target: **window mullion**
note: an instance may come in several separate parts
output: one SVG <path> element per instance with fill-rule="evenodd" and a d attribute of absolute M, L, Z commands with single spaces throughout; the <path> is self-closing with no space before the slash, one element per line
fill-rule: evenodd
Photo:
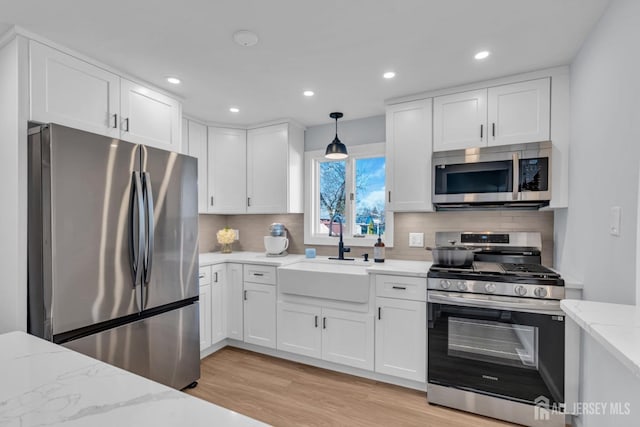
<path fill-rule="evenodd" d="M 354 211 L 355 207 L 355 200 L 352 200 L 351 195 L 353 194 L 355 199 L 355 157 L 350 156 L 345 168 L 345 174 L 346 200 L 348 208 L 347 213 L 346 211 L 347 236 L 352 237 L 355 233 L 355 215 Z"/>

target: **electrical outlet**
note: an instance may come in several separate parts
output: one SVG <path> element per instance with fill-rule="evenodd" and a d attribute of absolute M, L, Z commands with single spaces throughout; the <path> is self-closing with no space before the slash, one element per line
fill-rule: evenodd
<path fill-rule="evenodd" d="M 235 240 L 238 241 L 239 239 L 239 231 L 238 229 L 234 229 L 235 235 Z"/>
<path fill-rule="evenodd" d="M 409 247 L 423 247 L 424 245 L 424 233 L 409 233 Z"/>

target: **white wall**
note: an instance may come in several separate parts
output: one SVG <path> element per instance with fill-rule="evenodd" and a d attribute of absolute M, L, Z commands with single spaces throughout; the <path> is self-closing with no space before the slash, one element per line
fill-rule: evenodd
<path fill-rule="evenodd" d="M 640 39 L 640 0 L 614 0 L 585 42 L 571 66 L 571 139 L 569 189 L 569 208 L 555 213 L 556 265 L 561 271 L 584 281 L 584 299 L 629 304 L 636 304 L 636 253 L 640 139 L 640 55 L 637 50 Z M 586 401 L 636 400 L 630 417 L 613 417 L 583 416 L 578 420 L 584 427 L 599 426 L 640 425 L 640 380 L 589 338 L 585 338 L 582 347 L 580 399 Z M 609 214 L 612 206 L 622 206 L 622 236 L 616 237 L 609 235 Z"/>
<path fill-rule="evenodd" d="M 26 89 L 26 81 L 18 76 L 26 72 L 24 61 L 19 60 L 19 53 L 26 56 L 26 40 L 17 38 L 0 48 L 0 198 L 2 205 L 0 212 L 0 333 L 15 330 L 26 330 L 26 296 L 27 292 L 26 253 L 27 242 L 26 237 L 27 214 L 26 191 L 26 116 L 23 99 Z"/>

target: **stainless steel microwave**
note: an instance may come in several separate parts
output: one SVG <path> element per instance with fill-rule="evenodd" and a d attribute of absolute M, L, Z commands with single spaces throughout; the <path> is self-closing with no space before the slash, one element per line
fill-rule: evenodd
<path fill-rule="evenodd" d="M 507 208 L 526 209 L 538 209 L 549 204 L 551 197 L 551 159 L 552 147 L 550 142 L 511 146 L 469 149 L 435 154 L 433 174 L 433 202 L 438 210 L 471 209 L 503 209 Z"/>

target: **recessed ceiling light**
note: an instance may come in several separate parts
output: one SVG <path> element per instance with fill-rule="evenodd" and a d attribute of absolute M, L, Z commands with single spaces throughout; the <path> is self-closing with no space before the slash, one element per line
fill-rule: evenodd
<path fill-rule="evenodd" d="M 171 77 L 167 77 L 166 79 L 169 83 L 174 84 L 176 85 L 181 83 L 181 81 L 180 79 L 176 77 L 170 76 Z"/>
<path fill-rule="evenodd" d="M 314 96 L 314 92 L 310 90 L 305 90 L 303 93 L 304 96 L 309 97 Z"/>
<path fill-rule="evenodd" d="M 383 77 L 386 79 L 391 79 L 395 77 L 395 72 L 391 71 L 383 73 Z"/>
<path fill-rule="evenodd" d="M 259 40 L 258 35 L 250 31 L 246 30 L 241 30 L 233 33 L 233 40 L 238 44 L 244 47 L 248 47 L 253 46 L 257 44 Z"/>
<path fill-rule="evenodd" d="M 229 107 L 229 111 L 233 113 L 238 113 L 240 111 L 239 108 L 235 107 L 231 107 L 230 109 Z"/>
<path fill-rule="evenodd" d="M 487 58 L 490 54 L 490 52 L 488 51 L 481 51 L 477 53 L 476 53 L 474 57 L 477 60 L 481 60 Z"/>

